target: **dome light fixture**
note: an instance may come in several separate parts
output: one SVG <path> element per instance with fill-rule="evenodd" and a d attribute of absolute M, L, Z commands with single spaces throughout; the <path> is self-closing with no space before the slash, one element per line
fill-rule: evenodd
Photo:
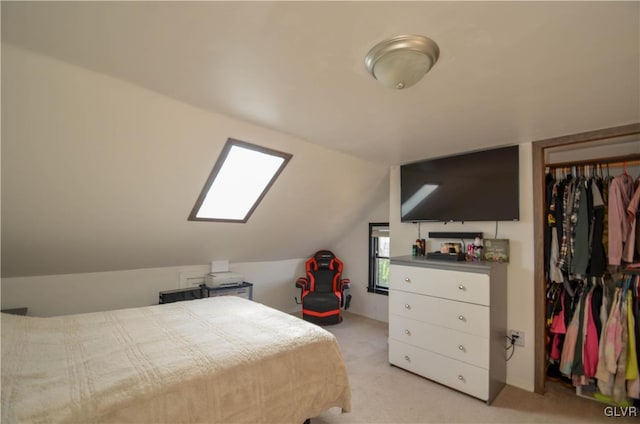
<path fill-rule="evenodd" d="M 429 38 L 419 35 L 401 35 L 383 41 L 375 45 L 368 53 L 365 58 L 365 65 L 370 74 L 384 85 L 391 88 L 400 89 L 410 87 L 419 81 L 435 64 L 439 56 L 439 48 L 435 42 Z"/>

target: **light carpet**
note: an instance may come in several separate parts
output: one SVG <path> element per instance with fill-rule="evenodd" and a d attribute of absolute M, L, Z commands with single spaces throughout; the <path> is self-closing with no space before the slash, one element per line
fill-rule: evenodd
<path fill-rule="evenodd" d="M 607 413 L 621 415 L 625 411 L 608 409 L 606 404 L 577 396 L 573 390 L 556 383 L 547 382 L 545 396 L 507 385 L 490 406 L 479 400 L 393 366 L 389 365 L 387 344 L 388 324 L 346 312 L 344 320 L 340 325 L 324 327 L 336 336 L 348 370 L 352 391 L 352 412 L 343 414 L 336 407 L 311 420 L 311 424 L 386 423 L 553 423 L 640 422 L 640 411 L 633 417 L 606 417 Z"/>

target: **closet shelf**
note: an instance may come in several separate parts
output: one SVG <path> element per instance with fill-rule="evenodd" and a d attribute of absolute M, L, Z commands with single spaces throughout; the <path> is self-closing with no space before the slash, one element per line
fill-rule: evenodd
<path fill-rule="evenodd" d="M 551 169 L 585 165 L 592 165 L 596 164 L 614 166 L 622 166 L 626 164 L 628 166 L 640 165 L 640 154 L 633 154 L 631 155 L 619 156 L 604 158 L 574 161 L 566 162 L 546 163 L 545 166 Z"/>

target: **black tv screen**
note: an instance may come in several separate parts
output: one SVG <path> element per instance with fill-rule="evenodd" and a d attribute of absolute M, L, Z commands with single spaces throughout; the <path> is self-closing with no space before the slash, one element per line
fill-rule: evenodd
<path fill-rule="evenodd" d="M 416 162 L 404 165 L 400 167 L 401 187 L 401 222 L 432 221 L 506 221 L 519 220 L 519 150 L 518 145 Z"/>

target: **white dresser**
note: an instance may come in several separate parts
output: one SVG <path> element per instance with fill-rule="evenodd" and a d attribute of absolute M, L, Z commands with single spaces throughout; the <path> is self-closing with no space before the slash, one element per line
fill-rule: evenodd
<path fill-rule="evenodd" d="M 430 260 L 408 256 L 391 258 L 389 301 L 389 363 L 425 377 L 490 403 L 504 386 L 506 378 L 505 344 L 506 328 L 506 302 L 507 296 L 506 265 L 497 263 L 457 262 Z"/>

